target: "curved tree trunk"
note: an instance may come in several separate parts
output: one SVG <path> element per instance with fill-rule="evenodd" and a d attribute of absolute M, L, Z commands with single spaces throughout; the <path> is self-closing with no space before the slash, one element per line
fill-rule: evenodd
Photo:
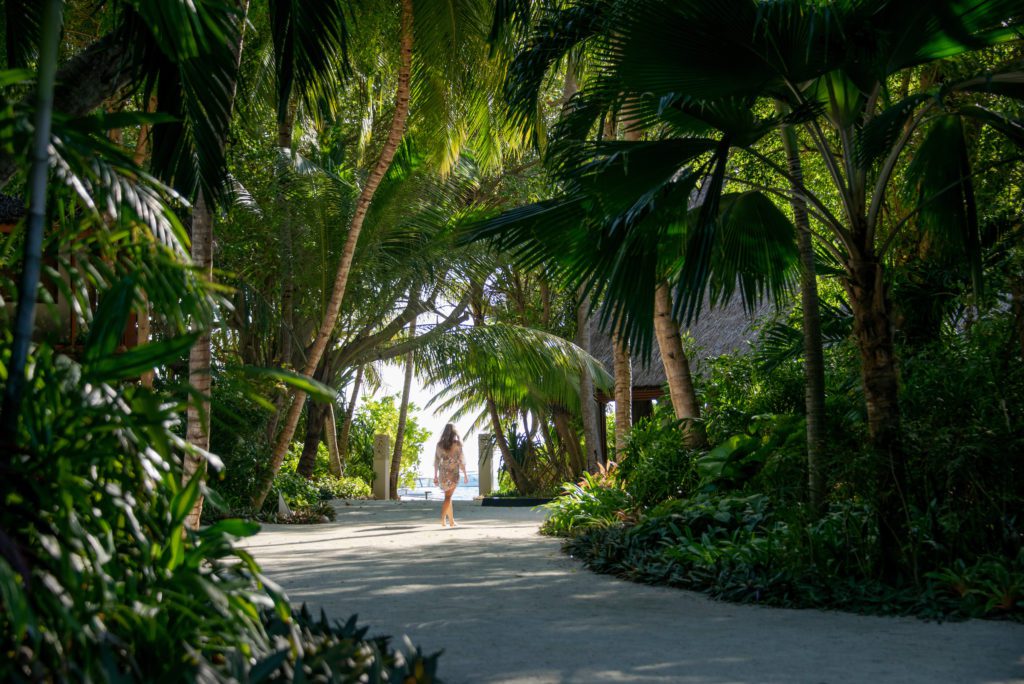
<path fill-rule="evenodd" d="M 324 427 L 324 437 L 327 445 L 329 456 L 329 466 L 331 474 L 336 477 L 342 477 L 342 466 L 341 457 L 338 445 L 337 425 L 334 408 L 334 403 L 333 401 L 325 405 L 327 409 Z"/>
<path fill-rule="evenodd" d="M 376 190 L 390 166 L 405 130 L 405 126 L 409 111 L 413 34 L 413 0 L 402 0 L 400 48 L 401 64 L 399 69 L 395 108 L 388 135 L 379 157 L 358 198 L 325 314 L 317 336 L 308 355 L 303 373 L 311 377 L 319 363 L 336 323 L 344 296 L 356 246 L 362 226 Z M 300 417 L 305 393 L 295 390 L 283 427 L 275 445 L 267 475 L 255 494 L 253 504 L 257 510 L 261 507 L 284 458 Z"/>
<path fill-rule="evenodd" d="M 502 427 L 498 410 L 493 400 L 487 399 L 487 407 L 491 420 L 493 433 L 504 463 L 517 490 L 521 495 L 531 493 L 532 485 L 526 473 L 520 465 L 513 457 L 506 436 Z"/>
<path fill-rule="evenodd" d="M 673 319 L 671 295 L 667 282 L 660 282 L 656 290 L 654 325 L 660 353 L 669 387 L 671 401 L 677 419 L 686 421 L 684 425 L 686 444 L 693 449 L 705 446 L 706 438 L 700 418 L 700 409 L 693 383 L 689 360 L 684 352 L 678 323 Z"/>
<path fill-rule="evenodd" d="M 826 427 L 824 359 L 814 252 L 806 201 L 796 190 L 803 187 L 802 166 L 797 145 L 796 132 L 792 127 L 787 127 L 781 131 L 794 191 L 791 201 L 795 224 L 801 265 L 800 276 L 804 364 L 808 483 L 808 496 L 811 508 L 817 515 L 824 511 L 826 490 L 822 461 L 824 456 Z"/>
<path fill-rule="evenodd" d="M 349 450 L 349 439 L 358 397 L 363 377 L 363 368 L 361 365 L 357 370 L 353 385 L 351 397 L 346 411 L 342 426 L 340 435 L 339 458 L 341 473 L 343 476 Z"/>
<path fill-rule="evenodd" d="M 560 406 L 552 409 L 552 421 L 560 441 L 564 444 L 568 459 L 570 475 L 572 479 L 578 478 L 586 468 L 585 454 L 580 447 L 579 437 L 574 431 L 570 422 L 570 413 Z"/>
<path fill-rule="evenodd" d="M 404 434 L 408 416 L 408 412 L 414 368 L 414 353 L 410 350 L 407 355 L 404 382 L 399 414 L 395 444 L 389 476 L 391 497 L 399 500 L 398 490 Z M 409 340 L 415 339 L 416 329 L 416 318 L 409 323 Z"/>

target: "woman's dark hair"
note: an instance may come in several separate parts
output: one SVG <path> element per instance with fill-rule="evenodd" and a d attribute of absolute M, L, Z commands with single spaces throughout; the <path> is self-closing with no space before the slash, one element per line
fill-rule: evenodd
<path fill-rule="evenodd" d="M 455 443 L 461 445 L 461 440 L 456 427 L 453 423 L 448 423 L 445 427 L 438 443 L 440 447 L 446 451 L 450 450 Z"/>

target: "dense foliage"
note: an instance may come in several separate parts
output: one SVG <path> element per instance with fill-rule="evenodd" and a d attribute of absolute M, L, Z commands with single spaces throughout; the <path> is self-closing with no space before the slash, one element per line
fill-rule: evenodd
<path fill-rule="evenodd" d="M 628 451 L 611 478 L 586 479 L 548 506 L 552 512 L 543 530 L 570 538 L 565 549 L 593 569 L 640 581 L 698 589 L 722 599 L 786 606 L 840 608 L 857 612 L 906 613 L 929 617 L 1024 617 L 1024 550 L 1019 513 L 1024 477 L 1020 462 L 1024 416 L 1005 399 L 1024 391 L 1024 379 L 1016 362 L 998 383 L 977 381 L 1002 370 L 1015 352 L 1006 335 L 1013 318 L 995 309 L 967 330 L 912 351 L 907 348 L 902 390 L 908 434 L 913 434 L 914 481 L 929 497 L 912 512 L 914 576 L 897 585 L 880 579 L 876 523 L 872 516 L 871 493 L 876 486 L 870 453 L 856 437 L 865 431 L 856 396 L 837 394 L 829 408 L 838 418 L 829 446 L 829 506 L 819 518 L 807 507 L 799 387 L 787 372 L 765 373 L 762 353 L 713 359 L 702 383 L 709 424 L 744 426 L 737 434 L 713 438 L 712 448 L 696 453 L 683 447 L 679 427 L 659 411 L 631 431 Z M 853 357 L 841 345 L 828 354 L 837 376 L 846 376 Z M 791 412 L 765 414 L 768 402 Z M 660 480 L 649 475 L 653 468 L 666 475 Z"/>
<path fill-rule="evenodd" d="M 103 295 L 80 363 L 41 345 L 33 355 L 33 383 L 29 386 L 18 432 L 24 450 L 7 454 L 3 467 L 6 484 L 0 515 L 0 591 L 5 609 L 0 613 L 0 677 L 5 681 L 240 681 L 272 681 L 321 676 L 336 681 L 431 681 L 437 657 L 426 657 L 413 648 L 393 651 L 385 638 L 367 639 L 365 628 L 311 618 L 305 609 L 293 611 L 286 597 L 235 542 L 258 531 L 258 524 L 225 519 L 196 532 L 184 524 L 202 488 L 199 477 L 181 485 L 180 454 L 188 447 L 174 431 L 180 406 L 164 394 L 124 381 L 151 363 L 173 362 L 187 349 L 192 337 L 171 338 L 119 354 L 114 364 L 97 351 L 114 348 L 135 296 L 128 274 Z M 3 345 L 0 358 L 9 359 L 9 345 Z"/>

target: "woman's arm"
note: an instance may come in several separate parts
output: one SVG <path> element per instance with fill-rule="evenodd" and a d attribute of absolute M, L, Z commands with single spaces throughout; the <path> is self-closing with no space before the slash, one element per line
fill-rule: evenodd
<path fill-rule="evenodd" d="M 465 462 L 464 453 L 460 446 L 459 453 L 459 462 L 464 478 L 464 482 L 468 483 L 468 475 Z"/>

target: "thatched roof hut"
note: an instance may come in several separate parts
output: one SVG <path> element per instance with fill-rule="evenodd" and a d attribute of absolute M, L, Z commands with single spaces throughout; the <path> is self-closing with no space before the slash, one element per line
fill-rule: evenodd
<path fill-rule="evenodd" d="M 756 334 L 754 324 L 772 313 L 776 307 L 767 299 L 748 314 L 738 296 L 724 306 L 712 309 L 706 306 L 697 321 L 686 330 L 696 343 L 695 355 L 691 360 L 695 372 L 700 373 L 707 369 L 703 361 L 727 354 L 748 352 Z M 645 359 L 634 355 L 632 362 L 632 380 L 634 400 L 647 400 L 659 397 L 666 378 L 655 341 L 650 357 Z M 591 317 L 591 354 L 602 363 L 609 373 L 613 375 L 613 350 L 610 336 L 599 329 L 599 314 Z M 611 398 L 601 397 L 605 402 Z"/>

